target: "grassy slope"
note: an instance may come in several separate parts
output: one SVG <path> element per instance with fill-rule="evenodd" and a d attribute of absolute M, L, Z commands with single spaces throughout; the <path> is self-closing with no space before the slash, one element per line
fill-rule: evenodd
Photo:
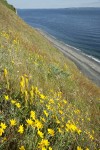
<path fill-rule="evenodd" d="M 16 10 L 12 5 L 8 4 L 9 3 L 5 0 L 0 0 L 0 2 L 10 9 L 14 11 L 15 13 L 16 11 Z"/>
<path fill-rule="evenodd" d="M 20 93 L 19 87 L 20 77 L 25 74 L 27 75 L 30 83 L 30 87 L 32 85 L 39 88 L 42 93 L 46 95 L 51 96 L 53 90 L 53 93 L 62 92 L 62 99 L 66 99 L 71 106 L 71 110 L 67 112 L 65 107 L 64 110 L 67 113 L 75 119 L 72 109 L 79 109 L 81 112 L 81 120 L 83 117 L 84 123 L 80 122 L 79 124 L 83 130 L 85 129 L 90 131 L 94 130 L 95 131 L 94 135 L 97 143 L 98 143 L 98 133 L 99 121 L 98 116 L 99 112 L 99 108 L 98 104 L 100 99 L 100 89 L 83 76 L 77 68 L 71 61 L 64 57 L 62 53 L 60 53 L 57 49 L 52 46 L 50 42 L 43 37 L 35 30 L 30 27 L 26 24 L 15 14 L 0 3 L 0 77 L 1 99 L 6 92 L 11 95 L 15 93 L 14 99 L 19 91 Z M 2 76 L 4 68 L 8 69 L 9 75 L 10 90 L 5 89 L 4 79 Z M 84 147 L 90 144 L 90 143 L 87 144 L 83 141 L 82 146 Z M 59 149 L 57 146 L 55 149 Z"/>

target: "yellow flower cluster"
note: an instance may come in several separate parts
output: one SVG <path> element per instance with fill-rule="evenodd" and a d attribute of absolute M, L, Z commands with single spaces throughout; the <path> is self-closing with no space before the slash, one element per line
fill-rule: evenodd
<path fill-rule="evenodd" d="M 8 115 L 4 109 L 0 113 L 3 115 L 3 119 L 0 125 L 0 135 L 3 140 L 3 134 L 5 134 L 5 130 L 8 132 L 6 133 L 7 137 L 11 136 L 13 141 L 13 137 L 17 139 L 18 140 L 20 139 L 20 141 L 18 141 L 19 149 L 20 150 L 25 150 L 29 143 L 30 149 L 51 150 L 57 146 L 57 149 L 62 144 L 61 150 L 62 148 L 65 144 L 66 139 L 68 139 L 68 143 L 67 141 L 65 149 L 68 149 L 69 145 L 69 143 L 74 143 L 74 142 L 78 143 L 77 141 L 79 137 L 79 143 L 83 141 L 82 145 L 80 145 L 76 146 L 77 150 L 83 150 L 84 147 L 86 149 L 84 150 L 89 150 L 88 145 L 83 142 L 85 138 L 86 135 L 88 137 L 87 141 L 89 141 L 93 146 L 94 135 L 94 131 L 91 135 L 91 131 L 84 131 L 84 127 L 83 125 L 85 120 L 82 116 L 82 111 L 77 108 L 78 107 L 72 105 L 69 101 L 62 97 L 62 92 L 56 92 L 52 91 L 52 94 L 47 96 L 47 95 L 41 92 L 43 90 L 39 90 L 38 87 L 31 86 L 29 85 L 28 76 L 24 74 L 21 78 L 19 86 L 20 86 L 19 91 L 19 93 L 18 93 L 13 96 L 13 91 L 12 93 L 8 92 L 8 91 L 4 93 L 3 98 L 3 100 L 4 108 L 7 108 L 7 102 L 9 105 L 9 112 Z M 9 75 L 8 74 L 7 70 L 5 70 L 5 76 Z M 7 121 L 3 122 L 6 117 L 7 116 L 8 116 Z M 22 139 L 19 138 L 21 134 Z M 58 147 L 57 144 L 58 141 L 60 144 L 58 143 Z M 4 102 L 5 99 L 5 104 Z"/>
<path fill-rule="evenodd" d="M 71 121 L 69 120 L 66 125 L 66 131 L 77 132 L 79 134 L 82 132 L 75 124 L 71 123 Z"/>
<path fill-rule="evenodd" d="M 47 148 L 49 145 L 50 144 L 48 140 L 46 139 L 42 139 L 40 143 L 39 144 L 38 148 L 42 149 L 42 150 Z"/>
<path fill-rule="evenodd" d="M 2 33 L 1 31 L 1 36 L 7 39 L 9 39 L 9 34 L 4 31 Z"/>
<path fill-rule="evenodd" d="M 2 135 L 5 131 L 5 130 L 7 127 L 5 123 L 1 122 L 0 125 L 0 136 L 2 136 Z"/>
<path fill-rule="evenodd" d="M 15 100 L 11 100 L 11 103 L 15 105 L 18 109 L 21 108 L 21 104 Z"/>
<path fill-rule="evenodd" d="M 26 121 L 28 125 L 32 126 L 33 125 L 33 121 L 31 119 L 27 119 Z"/>

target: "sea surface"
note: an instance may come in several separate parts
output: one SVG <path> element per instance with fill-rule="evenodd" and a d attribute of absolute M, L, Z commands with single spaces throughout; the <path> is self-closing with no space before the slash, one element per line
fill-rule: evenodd
<path fill-rule="evenodd" d="M 64 42 L 64 43 L 82 51 L 82 53 L 86 54 L 88 56 L 96 61 L 100 62 L 100 8 L 67 8 L 65 9 L 18 9 L 17 11 L 19 16 L 26 22 L 33 27 L 38 28 L 46 32 L 54 37 L 58 40 Z"/>

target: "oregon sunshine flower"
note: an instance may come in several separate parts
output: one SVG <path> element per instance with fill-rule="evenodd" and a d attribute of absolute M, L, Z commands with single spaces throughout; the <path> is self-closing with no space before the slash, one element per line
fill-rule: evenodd
<path fill-rule="evenodd" d="M 24 146 L 22 146 L 18 149 L 21 150 L 25 150 Z"/>
<path fill-rule="evenodd" d="M 51 134 L 49 135 L 54 136 L 54 132 L 55 133 L 53 129 L 48 129 L 48 134 Z"/>
<path fill-rule="evenodd" d="M 21 135 L 24 131 L 24 129 L 23 125 L 20 125 L 18 131 Z"/>
<path fill-rule="evenodd" d="M 16 124 L 16 120 L 15 119 L 11 119 L 10 121 L 10 125 L 13 126 L 17 125 Z"/>

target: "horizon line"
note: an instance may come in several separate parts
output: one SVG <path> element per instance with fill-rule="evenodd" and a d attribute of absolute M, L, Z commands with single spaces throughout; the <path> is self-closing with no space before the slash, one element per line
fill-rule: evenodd
<path fill-rule="evenodd" d="M 100 8 L 100 5 L 99 7 L 95 6 L 97 7 L 93 6 L 86 6 L 88 7 L 84 6 L 82 7 L 78 6 L 80 7 L 76 6 L 72 6 L 74 7 L 58 7 L 50 8 L 52 7 L 44 8 L 38 8 L 40 7 L 34 8 L 15 8 L 18 9 L 65 9 L 78 8 Z"/>

